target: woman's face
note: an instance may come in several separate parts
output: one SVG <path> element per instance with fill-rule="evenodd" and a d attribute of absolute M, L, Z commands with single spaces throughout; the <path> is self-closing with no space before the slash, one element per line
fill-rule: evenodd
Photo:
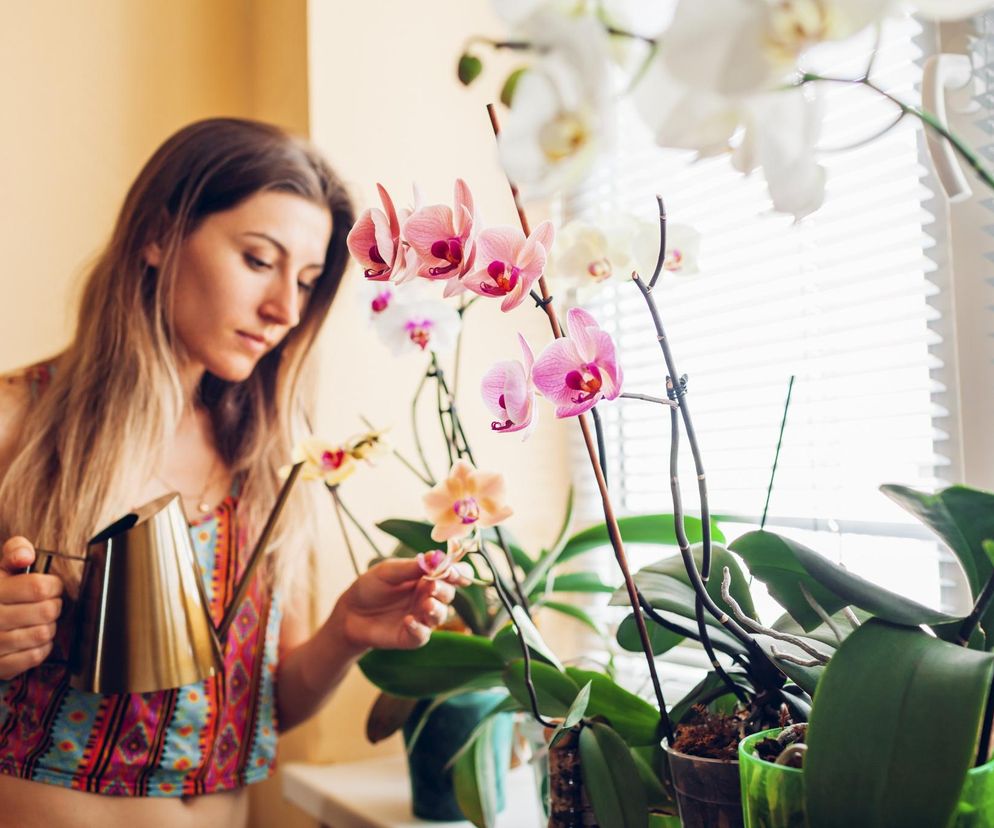
<path fill-rule="evenodd" d="M 195 372 L 197 380 L 204 369 L 223 379 L 236 382 L 246 379 L 262 356 L 274 348 L 300 320 L 314 284 L 321 273 L 332 230 L 331 211 L 297 195 L 281 192 L 260 192 L 229 210 L 209 215 L 182 243 L 175 288 L 174 327 L 188 359 L 183 372 Z"/>

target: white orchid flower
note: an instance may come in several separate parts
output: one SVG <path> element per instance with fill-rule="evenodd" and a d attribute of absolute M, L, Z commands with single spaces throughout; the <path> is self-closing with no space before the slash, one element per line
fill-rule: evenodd
<path fill-rule="evenodd" d="M 612 142 L 614 121 L 611 66 L 607 51 L 607 35 L 602 25 L 588 17 L 565 17 L 541 10 L 523 24 L 525 35 L 543 51 L 543 56 L 523 74 L 517 83 L 510 112 L 505 121 L 499 140 L 500 158 L 511 180 L 520 186 L 525 198 L 542 198 L 560 190 L 569 190 L 587 173 L 599 151 Z"/>
<path fill-rule="evenodd" d="M 761 166 L 775 210 L 800 218 L 814 211 L 823 202 L 825 173 L 814 157 L 821 115 L 816 89 L 794 88 L 746 96 L 728 95 L 692 88 L 673 77 L 661 51 L 653 60 L 633 93 L 634 103 L 660 146 L 695 150 L 702 156 L 720 154 L 732 148 L 733 139 L 739 141 L 732 158 L 735 168 L 747 173 Z"/>
<path fill-rule="evenodd" d="M 461 323 L 458 311 L 450 304 L 436 297 L 437 293 L 429 283 L 419 281 L 394 288 L 393 295 L 387 308 L 373 317 L 372 324 L 384 343 L 397 355 L 408 353 L 433 351 L 439 353 L 450 352 L 454 347 Z"/>

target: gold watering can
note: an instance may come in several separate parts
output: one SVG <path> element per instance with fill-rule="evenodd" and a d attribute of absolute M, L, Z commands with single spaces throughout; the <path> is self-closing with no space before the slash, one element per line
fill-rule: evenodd
<path fill-rule="evenodd" d="M 203 580 L 178 492 L 157 499 L 115 521 L 90 540 L 86 558 L 37 549 L 35 562 L 28 571 L 49 572 L 56 558 L 82 569 L 78 601 L 68 602 L 63 617 L 71 626 L 71 642 L 68 660 L 71 686 L 81 691 L 106 694 L 151 692 L 197 683 L 223 670 L 223 643 L 239 609 L 301 467 L 298 462 L 286 479 L 219 625 L 212 622 Z"/>

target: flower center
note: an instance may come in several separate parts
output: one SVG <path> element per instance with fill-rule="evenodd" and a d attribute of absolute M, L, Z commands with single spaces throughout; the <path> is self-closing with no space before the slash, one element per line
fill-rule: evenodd
<path fill-rule="evenodd" d="M 433 571 L 437 571 L 446 561 L 447 556 L 445 552 L 436 549 L 424 553 L 424 559 L 427 566 Z"/>
<path fill-rule="evenodd" d="M 406 323 L 405 328 L 411 341 L 424 350 L 429 343 L 433 326 L 433 322 L 428 319 L 412 319 Z"/>
<path fill-rule="evenodd" d="M 828 38 L 832 23 L 832 15 L 824 0 L 781 0 L 771 8 L 770 27 L 768 34 L 768 46 L 775 58 L 792 63 L 805 48 Z"/>
<path fill-rule="evenodd" d="M 382 313 L 388 306 L 392 297 L 391 291 L 386 290 L 376 294 L 371 303 L 371 308 L 374 313 Z"/>
<path fill-rule="evenodd" d="M 364 274 L 367 278 L 374 278 L 383 275 L 389 269 L 386 265 L 385 261 L 380 253 L 376 244 L 373 244 L 370 248 L 368 254 L 369 259 L 375 263 L 385 266 L 378 269 L 369 268 L 365 269 Z"/>
<path fill-rule="evenodd" d="M 588 401 L 601 391 L 602 383 L 602 377 L 599 369 L 595 364 L 591 363 L 584 366 L 582 370 L 572 370 L 565 376 L 565 383 L 567 387 L 580 393 L 572 398 L 572 402 L 579 403 Z"/>
<path fill-rule="evenodd" d="M 547 160 L 551 162 L 558 162 L 574 154 L 588 141 L 589 133 L 583 121 L 574 112 L 561 112 L 557 116 L 543 124 L 538 135 L 539 145 Z"/>
<path fill-rule="evenodd" d="M 506 295 L 514 289 L 519 280 L 520 268 L 495 259 L 487 267 L 488 274 L 493 281 L 494 285 L 481 283 L 481 290 L 490 295 Z"/>
<path fill-rule="evenodd" d="M 432 243 L 430 250 L 432 256 L 445 262 L 444 266 L 436 266 L 429 268 L 430 275 L 434 276 L 447 274 L 459 267 L 463 260 L 463 250 L 462 241 L 458 238 L 454 237 L 446 240 L 439 240 Z"/>
<path fill-rule="evenodd" d="M 339 468 L 344 460 L 345 454 L 344 449 L 335 449 L 337 450 L 323 452 L 321 456 L 321 467 L 325 470 L 334 470 Z"/>
<path fill-rule="evenodd" d="M 612 273 L 612 267 L 610 262 L 606 257 L 589 262 L 587 269 L 588 275 L 596 282 L 601 282 L 610 277 Z"/>
<path fill-rule="evenodd" d="M 678 249 L 674 249 L 666 254 L 664 261 L 664 268 L 669 271 L 678 271 L 682 268 L 683 262 L 683 257 L 682 252 Z"/>
<path fill-rule="evenodd" d="M 479 506 L 475 498 L 471 497 L 467 497 L 456 501 L 453 505 L 453 511 L 463 524 L 471 524 L 476 522 L 479 518 Z"/>

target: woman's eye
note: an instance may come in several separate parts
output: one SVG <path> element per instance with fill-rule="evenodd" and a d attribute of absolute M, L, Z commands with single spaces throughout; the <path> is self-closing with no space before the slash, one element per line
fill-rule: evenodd
<path fill-rule="evenodd" d="M 315 290 L 316 284 L 313 282 L 309 283 L 298 281 L 297 283 L 299 290 L 306 295 L 310 295 Z"/>
<path fill-rule="evenodd" d="M 271 264 L 252 255 L 247 252 L 244 256 L 246 262 L 252 269 L 259 270 L 267 270 L 271 268 Z"/>

